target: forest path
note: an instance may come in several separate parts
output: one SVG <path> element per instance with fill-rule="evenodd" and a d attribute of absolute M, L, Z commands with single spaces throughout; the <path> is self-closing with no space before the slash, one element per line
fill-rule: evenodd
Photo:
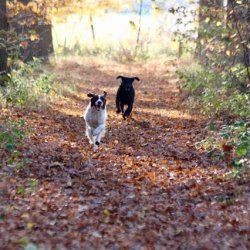
<path fill-rule="evenodd" d="M 64 61 L 55 70 L 59 76 L 70 83 L 77 83 L 77 92 L 69 94 L 63 99 L 59 100 L 47 110 L 42 112 L 17 112 L 15 117 L 24 117 L 29 127 L 33 129 L 32 135 L 27 140 L 24 152 L 31 165 L 8 178 L 8 205 L 11 209 L 5 211 L 7 217 L 0 222 L 3 237 L 0 241 L 2 249 L 19 249 L 20 239 L 24 239 L 46 249 L 205 249 L 247 249 L 249 222 L 247 207 L 249 189 L 243 182 L 235 187 L 235 181 L 228 181 L 222 177 L 226 169 L 223 162 L 210 160 L 206 153 L 198 150 L 195 145 L 199 140 L 206 121 L 197 116 L 191 116 L 180 108 L 175 72 L 178 63 L 174 60 L 169 59 L 163 62 L 132 64 L 105 63 L 96 61 L 89 62 Z M 82 114 L 89 101 L 86 95 L 89 91 L 99 93 L 108 92 L 108 112 L 107 133 L 99 150 L 94 153 L 85 135 Z M 142 81 L 135 82 L 136 98 L 133 119 L 124 122 L 121 115 L 115 114 L 115 94 L 119 84 L 115 77 L 119 75 L 138 76 Z M 30 186 L 30 179 L 37 179 L 36 185 Z M 20 186 L 24 187 L 27 192 L 17 193 Z"/>

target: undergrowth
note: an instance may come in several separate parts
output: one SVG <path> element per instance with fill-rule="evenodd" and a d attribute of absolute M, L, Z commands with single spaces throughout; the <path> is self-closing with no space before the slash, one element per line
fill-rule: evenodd
<path fill-rule="evenodd" d="M 26 64 L 20 61 L 17 61 L 9 74 L 8 78 L 5 83 L 5 86 L 0 87 L 0 106 L 7 107 L 14 107 L 23 108 L 31 110 L 42 109 L 46 108 L 49 104 L 57 98 L 57 97 L 65 95 L 66 93 L 74 91 L 74 88 L 64 83 L 63 79 L 57 79 L 57 76 L 50 70 L 49 70 L 43 65 L 41 60 L 35 57 L 34 60 Z"/>
<path fill-rule="evenodd" d="M 208 151 L 212 157 L 215 152 L 219 151 L 221 157 L 231 166 L 235 168 L 227 174 L 237 178 L 247 171 L 248 175 L 250 170 L 250 93 L 243 89 L 241 82 L 246 70 L 242 65 L 238 64 L 232 67 L 230 72 L 218 70 L 214 67 L 203 67 L 194 63 L 177 71 L 181 83 L 180 90 L 185 93 L 185 101 L 192 112 L 198 112 L 210 118 L 210 123 L 207 129 L 209 136 L 199 143 L 199 146 Z M 212 122 L 217 120 L 221 120 L 222 125 L 218 127 L 214 126 Z M 234 76 L 237 75 L 237 81 Z"/>
<path fill-rule="evenodd" d="M 227 177 L 242 177 L 244 174 L 250 177 L 250 121 L 241 120 L 229 125 L 222 125 L 219 127 L 214 126 L 210 124 L 207 128 L 208 132 L 208 137 L 203 140 L 197 144 L 198 147 L 206 150 L 211 157 L 218 155 L 227 162 L 229 166 L 234 168 L 227 173 Z"/>
<path fill-rule="evenodd" d="M 2 165 L 6 165 L 10 167 L 14 167 L 18 168 L 22 167 L 27 163 L 25 159 L 23 159 L 22 154 L 19 150 L 23 145 L 23 141 L 25 137 L 27 134 L 26 128 L 26 124 L 24 120 L 19 120 L 21 121 L 16 122 L 10 119 L 8 119 L 0 123 L 0 138 L 1 160 Z"/>
<path fill-rule="evenodd" d="M 29 108 L 34 109 L 40 107 L 49 103 L 54 90 L 53 87 L 53 75 L 44 69 L 39 59 L 35 59 L 27 64 L 20 61 L 16 62 L 9 75 L 9 79 L 1 89 L 1 102 L 3 106 L 11 106 L 23 108 Z"/>
<path fill-rule="evenodd" d="M 250 116 L 250 94 L 244 91 L 242 91 L 241 86 L 229 72 L 219 70 L 217 73 L 215 68 L 211 67 L 206 68 L 196 64 L 192 64 L 177 71 L 177 73 L 181 81 L 181 89 L 186 92 L 187 101 L 191 110 L 199 111 L 203 114 L 213 118 L 214 117 L 228 116 L 239 117 L 246 117 Z M 235 65 L 231 70 L 238 75 L 244 74 L 245 68 L 241 65 Z"/>
<path fill-rule="evenodd" d="M 51 69 L 46 69 L 49 67 L 45 67 L 40 59 L 34 57 L 33 61 L 26 64 L 20 61 L 17 61 L 9 74 L 4 86 L 0 86 L 0 106 L 7 107 L 14 107 L 23 108 L 31 110 L 42 109 L 46 108 L 51 102 L 55 101 L 58 97 L 63 96 L 75 91 L 75 87 L 73 83 L 69 84 L 65 84 L 65 80 L 56 76 Z"/>

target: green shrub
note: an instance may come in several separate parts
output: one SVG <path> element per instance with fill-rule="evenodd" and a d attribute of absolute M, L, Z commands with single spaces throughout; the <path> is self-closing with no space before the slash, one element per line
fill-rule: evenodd
<path fill-rule="evenodd" d="M 39 59 L 34 59 L 34 61 L 30 63 L 26 64 L 22 63 L 16 64 L 13 68 L 9 76 L 10 80 L 6 82 L 6 86 L 0 89 L 0 100 L 3 105 L 10 105 L 20 107 L 24 107 L 35 108 L 44 104 L 48 103 L 50 100 L 50 94 L 53 89 L 53 78 L 52 74 L 47 73 L 43 68 Z"/>
<path fill-rule="evenodd" d="M 0 148 L 3 149 L 7 150 L 11 152 L 12 151 L 16 148 L 16 144 L 21 140 L 24 138 L 25 132 L 24 133 L 25 121 L 23 120 L 19 121 L 21 122 L 16 123 L 10 120 L 7 120 L 0 124 Z"/>
<path fill-rule="evenodd" d="M 246 166 L 250 169 L 250 122 L 248 122 L 241 120 L 242 121 L 238 121 L 231 125 L 223 125 L 219 133 L 220 136 L 227 141 L 228 144 L 232 145 L 235 150 L 235 157 L 232 163 L 233 166 L 237 167 L 241 167 Z"/>
<path fill-rule="evenodd" d="M 233 161 L 228 163 L 236 168 L 231 172 L 234 177 L 242 176 L 242 174 L 246 169 L 249 173 L 250 167 L 250 124 L 249 120 L 250 114 L 250 95 L 246 88 L 247 87 L 243 84 L 246 78 L 245 66 L 237 64 L 229 68 L 222 70 L 217 64 L 208 66 L 206 68 L 196 64 L 192 64 L 180 70 L 177 73 L 181 81 L 181 90 L 185 92 L 186 101 L 189 104 L 190 110 L 199 110 L 201 114 L 209 116 L 213 121 L 219 118 L 223 120 L 225 124 L 213 131 L 208 132 L 208 137 L 197 144 L 200 145 L 212 155 L 219 151 L 221 157 L 228 161 L 228 152 L 223 149 L 223 141 L 231 148 L 230 155 Z"/>
<path fill-rule="evenodd" d="M 250 94 L 245 91 L 242 91 L 239 81 L 241 74 L 244 74 L 245 68 L 241 65 L 237 65 L 230 69 L 235 72 L 233 73 L 238 75 L 237 82 L 234 78 L 230 73 L 226 71 L 216 70 L 216 67 L 210 67 L 204 68 L 199 65 L 195 67 L 193 65 L 177 71 L 177 73 L 182 83 L 181 87 L 187 94 L 191 110 L 193 109 L 200 110 L 202 114 L 207 115 L 211 117 L 220 116 L 224 116 L 247 117 L 250 115 Z"/>
<path fill-rule="evenodd" d="M 226 160 L 229 153 L 232 161 L 227 163 L 234 168 L 227 173 L 227 177 L 235 177 L 250 176 L 250 121 L 245 120 L 239 120 L 230 125 L 223 125 L 217 128 L 210 124 L 207 129 L 209 136 L 200 142 L 196 144 L 198 148 L 202 148 L 206 150 L 211 157 L 215 154 Z"/>
<path fill-rule="evenodd" d="M 25 127 L 26 125 L 24 120 L 20 120 L 19 122 L 15 122 L 9 119 L 2 122 L 0 124 L 0 148 L 2 152 L 4 152 L 3 156 L 4 156 L 1 160 L 5 162 L 9 165 L 14 165 L 17 167 L 21 167 L 25 164 L 25 160 L 20 159 L 22 155 L 22 153 L 17 149 L 23 145 L 23 140 L 26 135 L 25 131 Z"/>

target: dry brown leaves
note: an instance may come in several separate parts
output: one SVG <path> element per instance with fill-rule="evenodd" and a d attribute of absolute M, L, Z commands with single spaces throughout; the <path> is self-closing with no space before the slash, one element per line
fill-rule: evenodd
<path fill-rule="evenodd" d="M 53 106 L 41 112 L 12 111 L 1 115 L 1 120 L 10 117 L 16 120 L 24 118 L 32 131 L 21 150 L 24 157 L 29 160 L 28 166 L 17 170 L 11 170 L 6 167 L 1 168 L 0 249 L 19 249 L 30 243 L 44 249 L 207 249 L 249 249 L 249 187 L 246 182 L 228 181 L 222 176 L 228 169 L 220 159 L 210 159 L 205 152 L 197 151 L 195 144 L 200 138 L 206 121 L 198 117 L 193 117 L 180 110 L 175 82 L 173 62 L 167 61 L 157 67 L 153 64 L 144 64 L 123 65 L 103 63 L 82 63 L 68 62 L 55 70 L 60 74 L 79 82 L 78 93 L 57 101 Z M 98 152 L 94 153 L 84 134 L 84 125 L 81 115 L 87 104 L 86 94 L 89 90 L 98 92 L 107 91 L 109 100 L 108 110 L 109 114 L 106 137 Z M 133 119 L 124 122 L 121 117 L 115 114 L 114 99 L 118 84 L 115 79 L 119 74 L 139 76 L 142 80 L 139 84 L 135 83 L 136 93 L 136 101 Z"/>

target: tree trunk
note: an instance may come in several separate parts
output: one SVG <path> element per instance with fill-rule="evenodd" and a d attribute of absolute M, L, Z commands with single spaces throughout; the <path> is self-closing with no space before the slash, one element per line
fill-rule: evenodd
<path fill-rule="evenodd" d="M 182 40 L 179 40 L 178 43 L 178 58 L 182 58 L 181 57 L 183 53 L 183 45 Z"/>
<path fill-rule="evenodd" d="M 137 45 L 138 46 L 139 46 L 140 38 L 141 29 L 141 25 L 142 11 L 143 0 L 140 0 L 140 4 L 139 17 L 139 22 L 137 36 L 137 43 L 136 41 Z"/>
<path fill-rule="evenodd" d="M 229 50 L 234 51 L 233 60 L 234 63 L 240 62 L 246 67 L 247 77 L 250 83 L 250 48 L 249 50 L 250 44 L 250 25 L 249 27 L 250 19 L 250 7 L 247 1 L 242 1 L 244 2 L 240 4 L 233 0 L 228 0 L 227 9 L 227 27 L 229 31 L 229 38 L 231 41 Z M 248 82 L 241 82 L 241 89 L 245 91 L 249 88 Z M 238 50 L 235 54 L 235 47 L 239 45 Z M 232 34 L 236 33 L 237 37 L 232 38 Z"/>
<path fill-rule="evenodd" d="M 48 60 L 50 55 L 54 52 L 52 34 L 52 25 L 50 24 L 42 24 L 38 26 L 37 31 L 38 34 L 40 39 L 39 38 L 38 48 L 39 46 L 39 51 L 37 56 L 41 58 L 45 61 L 47 61 Z"/>
<path fill-rule="evenodd" d="M 4 75 L 6 74 L 7 70 L 7 31 L 8 29 L 6 11 L 6 0 L 0 0 L 0 85 L 3 85 L 4 81 Z"/>
<path fill-rule="evenodd" d="M 94 43 L 96 38 L 95 37 L 95 31 L 93 21 L 93 17 L 91 14 L 89 17 L 90 25 L 92 36 L 93 41 Z"/>

